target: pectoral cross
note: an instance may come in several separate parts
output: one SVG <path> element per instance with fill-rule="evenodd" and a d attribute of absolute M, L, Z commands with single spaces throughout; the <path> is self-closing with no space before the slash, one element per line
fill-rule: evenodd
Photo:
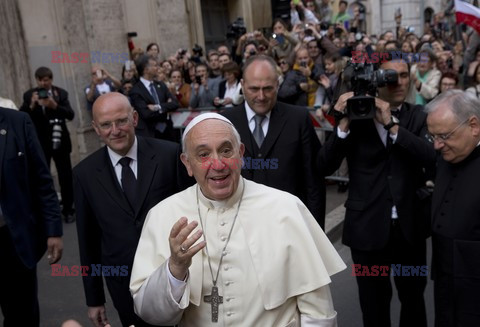
<path fill-rule="evenodd" d="M 211 293 L 212 294 L 204 296 L 204 302 L 208 303 L 212 303 L 211 304 L 212 322 L 218 322 L 218 306 L 223 303 L 223 296 L 219 296 L 218 291 L 218 287 L 213 285 Z"/>

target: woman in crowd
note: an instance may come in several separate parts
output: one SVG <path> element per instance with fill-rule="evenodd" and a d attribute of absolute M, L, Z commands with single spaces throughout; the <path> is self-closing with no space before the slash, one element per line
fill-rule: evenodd
<path fill-rule="evenodd" d="M 299 41 L 291 35 L 288 30 L 287 25 L 282 19 L 278 18 L 273 21 L 272 27 L 273 31 L 272 37 L 270 40 L 268 53 L 275 59 L 282 57 L 289 57 L 295 46 Z"/>
<path fill-rule="evenodd" d="M 131 62 L 128 65 L 128 70 L 127 67 L 127 63 L 124 64 L 122 68 L 122 82 L 128 80 L 133 82 L 134 83 L 139 79 L 138 76 L 135 65 Z"/>
<path fill-rule="evenodd" d="M 457 88 L 458 81 L 459 81 L 458 77 L 459 76 L 452 72 L 447 72 L 443 74 L 440 80 L 439 89 L 440 93 L 443 93 L 451 89 Z"/>
<path fill-rule="evenodd" d="M 166 75 L 164 70 L 162 66 L 158 65 L 157 68 L 157 74 L 155 80 L 155 81 L 164 82 L 166 85 L 169 81 L 169 79 L 167 75 Z"/>
<path fill-rule="evenodd" d="M 327 114 L 330 108 L 330 104 L 332 103 L 335 90 L 337 86 L 338 80 L 347 62 L 346 57 L 340 57 L 337 55 L 327 55 L 324 57 L 325 75 L 321 75 L 318 81 L 319 85 L 316 96 L 314 105 L 317 109 L 315 114 L 322 120 L 326 118 L 333 127 L 335 124 L 334 117 Z"/>
<path fill-rule="evenodd" d="M 224 79 L 219 85 L 219 92 L 218 96 L 214 98 L 214 106 L 232 107 L 239 104 L 243 101 L 243 96 L 239 94 L 241 89 L 240 76 L 240 70 L 238 66 L 235 62 L 229 62 L 224 64 L 221 70 L 223 75 Z"/>
<path fill-rule="evenodd" d="M 287 57 L 280 57 L 277 62 L 278 67 L 277 71 L 279 72 L 279 87 L 284 82 L 286 74 L 290 69 L 290 64 Z"/>
<path fill-rule="evenodd" d="M 168 60 L 163 60 L 160 65 L 163 69 L 164 72 L 166 76 L 170 76 L 171 72 L 173 68 L 171 64 Z"/>
<path fill-rule="evenodd" d="M 413 46 L 410 41 L 405 41 L 402 43 L 401 50 L 404 53 L 415 53 L 415 51 Z"/>
<path fill-rule="evenodd" d="M 183 74 L 181 70 L 177 69 L 173 69 L 170 75 L 170 79 L 169 88 L 171 93 L 176 96 L 181 108 L 186 108 L 189 106 L 191 90 L 191 86 L 184 81 Z"/>
<path fill-rule="evenodd" d="M 422 60 L 411 67 L 411 77 L 412 85 L 409 94 L 407 98 L 407 102 L 424 105 L 434 98 L 439 93 L 439 84 L 441 76 L 441 72 L 437 69 L 435 65 L 437 57 L 433 51 L 427 47 L 421 47 L 420 52 L 428 52 L 428 60 Z"/>
<path fill-rule="evenodd" d="M 146 54 L 156 59 L 158 59 L 159 55 L 159 45 L 156 43 L 151 43 L 147 46 L 146 50 Z"/>
<path fill-rule="evenodd" d="M 278 100 L 291 104 L 303 106 L 313 106 L 315 99 L 315 95 L 318 85 L 316 81 L 320 75 L 319 67 L 315 66 L 308 53 L 307 48 L 301 47 L 296 53 L 295 62 L 291 70 L 287 72 L 285 79 L 278 92 Z"/>

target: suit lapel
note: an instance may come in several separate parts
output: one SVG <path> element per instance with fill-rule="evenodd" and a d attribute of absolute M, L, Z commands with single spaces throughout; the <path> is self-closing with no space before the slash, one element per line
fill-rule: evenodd
<path fill-rule="evenodd" d="M 142 93 L 144 97 L 144 98 L 148 99 L 151 104 L 154 104 L 155 102 L 155 101 L 149 90 L 147 89 L 143 83 L 144 82 L 139 81 L 140 85 L 140 90 Z"/>
<path fill-rule="evenodd" d="M 283 108 L 277 103 L 271 112 L 269 125 L 267 134 L 261 147 L 260 151 L 263 155 L 263 157 L 267 156 L 270 151 L 281 133 L 287 120 L 286 121 L 285 109 Z"/>
<path fill-rule="evenodd" d="M 130 215 L 132 215 L 132 210 L 123 192 L 116 176 L 107 151 L 108 148 L 104 147 L 103 162 L 96 171 L 97 179 L 106 192 L 112 199 L 115 202 L 125 211 Z"/>
<path fill-rule="evenodd" d="M 137 216 L 146 198 L 149 191 L 154 178 L 153 178 L 157 169 L 157 165 L 154 161 L 156 154 L 148 154 L 146 150 L 147 146 L 145 140 L 140 137 L 137 137 L 138 141 L 138 152 L 137 157 L 138 161 L 137 166 L 137 199 L 135 209 L 135 217 Z"/>
<path fill-rule="evenodd" d="M 249 127 L 248 123 L 248 119 L 246 114 L 246 110 L 244 104 L 239 108 L 237 116 L 234 122 L 233 122 L 237 130 L 242 137 L 242 141 L 245 146 L 245 157 L 252 156 L 254 152 L 253 145 L 254 140 Z"/>

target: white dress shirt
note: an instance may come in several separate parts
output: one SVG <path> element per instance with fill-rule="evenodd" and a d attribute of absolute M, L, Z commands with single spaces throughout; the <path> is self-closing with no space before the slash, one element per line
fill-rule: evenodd
<path fill-rule="evenodd" d="M 255 128 L 256 123 L 254 117 L 257 114 L 251 108 L 245 100 L 245 106 L 246 112 L 249 128 L 252 134 Z M 266 138 L 267 134 L 269 126 L 269 122 L 271 114 L 271 111 L 265 114 L 266 118 L 262 121 L 261 126 L 265 136 Z"/>
<path fill-rule="evenodd" d="M 122 167 L 119 161 L 124 157 L 128 157 L 132 159 L 129 165 L 137 179 L 137 171 L 138 161 L 137 157 L 138 151 L 138 147 L 137 138 L 135 137 L 134 143 L 128 152 L 125 156 L 121 156 L 112 150 L 108 146 L 107 148 L 110 159 L 115 171 L 116 176 L 118 181 L 120 185 L 122 185 L 121 178 Z"/>

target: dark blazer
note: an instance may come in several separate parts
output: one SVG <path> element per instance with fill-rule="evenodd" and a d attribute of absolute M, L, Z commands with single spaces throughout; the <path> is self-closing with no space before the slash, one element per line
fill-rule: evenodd
<path fill-rule="evenodd" d="M 29 116 L 11 109 L 0 108 L 0 201 L 5 220 L 16 248 L 17 254 L 26 267 L 32 269 L 43 255 L 46 249 L 48 237 L 62 236 L 62 224 L 58 200 L 48 166 L 36 134 L 34 126 Z"/>
<path fill-rule="evenodd" d="M 448 276 L 449 283 L 444 292 L 438 292 L 438 297 L 443 306 L 448 303 L 452 303 L 445 311 L 455 311 L 464 324 L 470 326 L 478 326 L 480 322 L 480 316 L 478 315 L 480 284 L 480 203 L 478 193 L 480 181 L 480 148 L 476 147 L 470 155 L 460 163 L 452 164 L 447 162 L 440 158 L 438 162 L 437 173 L 432 201 L 432 225 L 433 279 L 441 285 L 443 276 Z M 436 316 L 441 318 L 446 312 L 440 312 Z"/>
<path fill-rule="evenodd" d="M 478 195 L 478 190 L 480 179 L 480 150 L 478 146 L 465 160 L 456 164 L 449 163 L 440 158 L 437 167 L 437 176 L 432 201 L 432 230 L 433 236 L 437 238 L 437 247 L 434 252 L 439 255 L 433 258 L 442 263 L 442 270 L 450 274 L 462 274 L 480 277 L 480 268 L 478 256 L 480 252 L 480 203 Z M 466 262 L 462 258 L 468 259 Z"/>
<path fill-rule="evenodd" d="M 274 166 L 271 162 L 268 168 L 254 167 L 253 161 L 249 161 L 251 166 L 242 168 L 242 175 L 246 178 L 290 193 L 300 198 L 311 212 L 322 228 L 324 228 L 325 212 L 325 188 L 320 169 L 316 165 L 316 157 L 320 149 L 321 145 L 315 132 L 307 110 L 299 107 L 277 102 L 271 112 L 268 132 L 260 150 L 258 147 L 249 128 L 244 104 L 222 112 L 234 125 L 238 131 L 245 146 L 245 156 L 247 164 L 250 159 L 277 160 L 278 165 Z"/>
<path fill-rule="evenodd" d="M 81 264 L 89 266 L 93 264 L 112 265 L 127 265 L 130 273 L 137 245 L 146 215 L 151 208 L 165 198 L 182 190 L 186 185 L 184 184 L 186 172 L 179 161 L 179 145 L 171 142 L 149 138 L 137 137 L 138 143 L 138 164 L 137 169 L 138 187 L 137 204 L 134 211 L 130 207 L 116 176 L 106 146 L 100 149 L 78 164 L 74 169 L 75 200 Z M 97 306 L 105 303 L 102 278 L 98 277 L 86 276 L 84 280 L 84 287 L 88 306 Z"/>
<path fill-rule="evenodd" d="M 175 96 L 170 93 L 165 83 L 154 81 L 155 86 L 162 110 L 160 111 L 153 111 L 148 109 L 147 105 L 156 103 L 150 92 L 140 80 L 132 88 L 129 94 L 132 105 L 139 115 L 138 124 L 136 128 L 136 135 L 155 137 L 156 134 L 155 129 L 155 125 L 159 122 L 163 122 L 167 123 L 167 129 L 172 129 L 173 124 L 168 115 L 168 112 L 173 111 L 179 108 L 179 104 Z"/>
<path fill-rule="evenodd" d="M 410 242 L 425 239 L 428 233 L 429 225 L 428 219 L 423 211 L 424 205 L 422 196 L 417 196 L 417 192 L 425 185 L 425 177 L 423 167 L 431 168 L 435 162 L 435 152 L 432 145 L 426 139 L 426 115 L 423 111 L 421 106 L 413 106 L 405 102 L 401 109 L 399 118 L 400 122 L 399 131 L 395 144 L 385 147 L 380 138 L 373 120 L 358 120 L 350 123 L 350 133 L 346 139 L 340 139 L 335 130 L 322 149 L 319 164 L 326 167 L 326 173 L 330 174 L 338 168 L 343 158 L 347 158 L 349 173 L 349 191 L 347 200 L 345 204 L 346 210 L 343 235 L 343 243 L 357 250 L 369 251 L 383 248 L 389 240 L 391 223 L 391 208 L 395 204 L 399 218 L 400 226 L 405 237 Z"/>
<path fill-rule="evenodd" d="M 34 88 L 24 93 L 22 106 L 20 107 L 20 111 L 23 111 L 29 114 L 36 128 L 40 142 L 45 153 L 50 158 L 52 154 L 52 134 L 53 126 L 50 120 L 58 119 L 61 121 L 60 125 L 62 129 L 61 144 L 59 151 L 66 153 L 71 153 L 72 147 L 69 132 L 66 125 L 66 120 L 72 120 L 74 117 L 74 112 L 68 100 L 68 92 L 56 86 L 52 86 L 53 99 L 57 102 L 58 106 L 56 109 L 45 108 L 45 113 L 40 105 L 36 104 L 32 111 L 30 108 L 32 93 L 37 90 Z"/>

